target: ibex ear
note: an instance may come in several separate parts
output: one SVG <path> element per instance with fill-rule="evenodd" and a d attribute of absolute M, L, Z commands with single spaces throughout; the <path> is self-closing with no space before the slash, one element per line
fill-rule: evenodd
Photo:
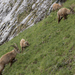
<path fill-rule="evenodd" d="M 14 49 L 17 54 L 19 52 L 15 49 Z"/>

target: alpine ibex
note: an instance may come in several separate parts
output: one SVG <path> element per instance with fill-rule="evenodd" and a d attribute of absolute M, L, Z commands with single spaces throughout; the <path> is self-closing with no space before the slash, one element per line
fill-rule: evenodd
<path fill-rule="evenodd" d="M 6 64 L 10 63 L 10 68 L 12 65 L 17 59 L 15 59 L 15 58 L 18 52 L 19 54 L 20 52 L 20 51 L 15 43 L 15 45 L 14 45 L 10 45 L 15 48 L 14 49 L 14 50 L 11 51 L 3 55 L 0 59 L 0 75 L 2 75 L 2 72 Z"/>
<path fill-rule="evenodd" d="M 69 7 L 71 9 L 63 8 L 59 9 L 57 13 L 58 19 L 58 24 L 60 22 L 63 17 L 65 21 L 66 18 L 67 20 L 67 15 L 72 14 L 74 14 L 75 13 L 73 9 Z"/>
<path fill-rule="evenodd" d="M 58 4 L 58 3 L 54 3 L 56 4 L 53 4 L 53 11 L 54 11 L 62 7 L 63 6 Z"/>
<path fill-rule="evenodd" d="M 23 53 L 23 48 L 25 48 L 25 47 L 29 46 L 29 45 L 28 41 L 25 41 L 25 39 L 21 39 L 20 44 L 20 45 Z"/>

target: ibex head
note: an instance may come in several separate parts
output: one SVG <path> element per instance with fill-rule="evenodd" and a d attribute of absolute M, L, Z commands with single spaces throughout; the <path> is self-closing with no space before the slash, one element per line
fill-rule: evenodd
<path fill-rule="evenodd" d="M 68 7 L 70 10 L 71 14 L 75 14 L 75 12 L 73 8 L 74 7 Z"/>
<path fill-rule="evenodd" d="M 29 46 L 29 45 L 28 41 L 25 41 L 25 45 L 28 46 Z"/>

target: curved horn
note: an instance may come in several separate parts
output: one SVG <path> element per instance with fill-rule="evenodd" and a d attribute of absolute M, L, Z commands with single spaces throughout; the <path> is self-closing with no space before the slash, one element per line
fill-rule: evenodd
<path fill-rule="evenodd" d="M 13 47 L 18 50 L 19 50 L 17 45 L 18 44 L 14 43 L 16 45 L 10 45 Z"/>
<path fill-rule="evenodd" d="M 16 47 L 18 47 L 16 43 L 14 43 Z"/>
<path fill-rule="evenodd" d="M 16 49 L 18 48 L 14 45 L 10 45 L 13 47 Z"/>

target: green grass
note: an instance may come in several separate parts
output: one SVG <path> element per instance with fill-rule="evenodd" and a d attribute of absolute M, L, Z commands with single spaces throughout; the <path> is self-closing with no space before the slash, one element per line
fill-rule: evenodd
<path fill-rule="evenodd" d="M 13 48 L 9 46 L 12 45 L 14 43 L 16 43 L 21 51 L 21 48 L 19 44 L 20 40 L 23 38 L 29 42 L 30 44 L 30 46 L 25 49 L 24 49 L 23 53 L 18 54 L 16 58 L 17 58 L 18 62 L 17 60 L 12 66 L 11 68 L 9 65 L 6 65 L 6 66 L 3 72 L 3 75 L 74 75 L 75 73 L 75 14 L 73 15 L 68 15 L 68 19 L 64 21 L 63 18 L 59 24 L 57 22 L 57 15 L 56 11 L 54 12 L 52 12 L 47 18 L 42 21 L 38 23 L 32 27 L 19 34 L 18 36 L 11 40 L 12 41 L 7 42 L 1 46 L 0 47 L 0 57 L 4 54 L 12 50 Z M 70 3 L 74 3 L 75 1 L 73 0 L 68 0 L 66 1 L 68 2 L 64 3 L 64 8 L 65 6 L 67 7 Z"/>

